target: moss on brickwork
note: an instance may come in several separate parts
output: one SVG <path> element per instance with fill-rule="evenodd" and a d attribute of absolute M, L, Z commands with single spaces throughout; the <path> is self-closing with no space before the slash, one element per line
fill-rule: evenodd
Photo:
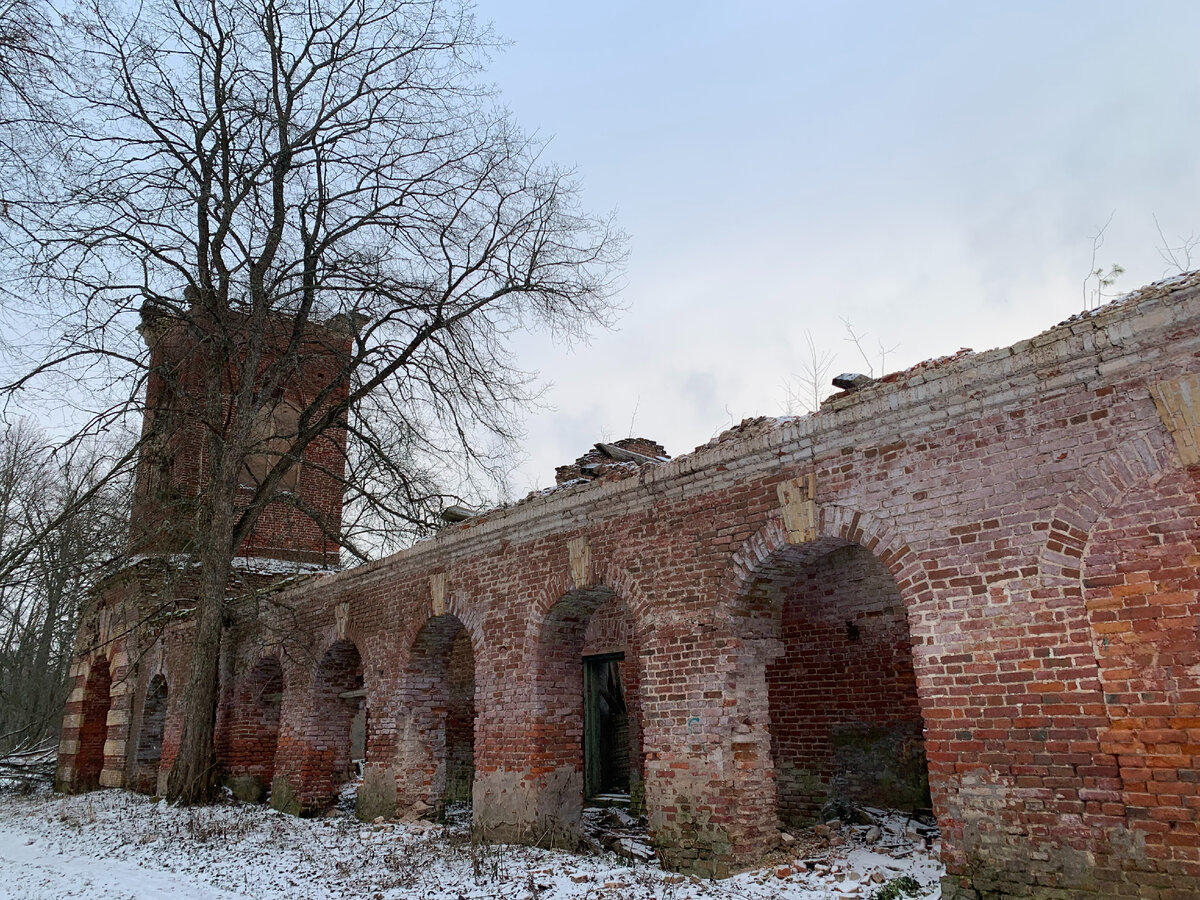
<path fill-rule="evenodd" d="M 239 801 L 256 803 L 262 801 L 267 795 L 267 787 L 259 778 L 252 776 L 232 776 L 225 779 L 224 783 Z"/>
<path fill-rule="evenodd" d="M 645 789 L 645 785 L 643 780 L 639 777 L 631 777 L 630 792 L 630 802 L 629 811 L 632 816 L 640 816 L 646 814 Z"/>
<path fill-rule="evenodd" d="M 817 813 L 828 798 L 828 789 L 817 772 L 796 766 L 786 759 L 777 764 L 776 770 L 777 790 L 779 798 L 779 813 L 781 821 L 789 827 L 804 827 L 813 823 L 817 818 Z"/>
<path fill-rule="evenodd" d="M 273 809 L 292 815 L 300 815 L 302 811 L 302 806 L 298 795 L 286 778 L 282 776 L 278 776 L 273 779 L 271 788 L 270 805 Z"/>
<path fill-rule="evenodd" d="M 472 798 L 473 770 L 465 769 L 460 769 L 453 772 L 448 773 L 445 794 L 445 802 L 449 804 L 470 802 Z"/>
<path fill-rule="evenodd" d="M 368 768 L 364 775 L 363 781 L 358 790 L 355 814 L 362 821 L 371 821 L 380 816 L 391 819 L 396 813 L 397 801 L 395 777 L 390 772 L 372 768 Z"/>
<path fill-rule="evenodd" d="M 695 807 L 689 794 L 679 793 L 672 800 L 678 806 L 674 820 L 664 828 L 652 830 L 652 842 L 659 858 L 666 868 L 703 877 L 724 878 L 732 874 L 734 865 L 748 866 L 752 861 L 735 860 L 729 832 L 723 827 L 712 822 L 711 811 L 704 807 Z"/>
<path fill-rule="evenodd" d="M 543 776 L 541 788 L 536 794 L 537 828 L 536 844 L 540 846 L 569 849 L 573 849 L 578 845 L 582 818 L 583 794 L 583 774 L 571 768 L 563 767 Z"/>
<path fill-rule="evenodd" d="M 1011 846 L 1002 852 L 976 852 L 969 855 L 969 861 L 964 871 L 944 876 L 942 880 L 942 895 L 945 900 L 1001 900 L 1005 898 L 1021 898 L 1025 900 L 1096 900 L 1120 897 L 1157 897 L 1158 893 L 1142 891 L 1135 882 L 1138 873 L 1118 870 L 1105 873 L 1097 868 L 1095 856 L 1092 852 L 1063 847 L 1054 848 L 1043 858 L 1020 857 L 1011 859 L 1007 864 L 1000 861 L 1012 852 Z"/>
<path fill-rule="evenodd" d="M 887 727 L 862 724 L 849 725 L 833 728 L 831 736 L 835 767 L 834 786 L 836 793 L 843 793 L 860 802 L 891 808 L 908 810 L 930 806 L 928 772 L 918 723 L 902 723 Z"/>

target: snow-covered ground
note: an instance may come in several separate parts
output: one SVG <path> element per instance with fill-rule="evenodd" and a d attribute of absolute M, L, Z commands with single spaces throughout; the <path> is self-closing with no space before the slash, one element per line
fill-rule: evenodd
<path fill-rule="evenodd" d="M 404 897 L 425 900 L 600 900 L 609 896 L 621 900 L 767 900 L 820 900 L 871 896 L 889 880 L 907 874 L 923 885 L 922 900 L 939 898 L 936 847 L 905 828 L 903 819 L 885 821 L 881 830 L 838 828 L 829 836 L 801 833 L 773 865 L 717 882 L 673 875 L 650 863 L 627 864 L 611 854 L 584 856 L 517 846 L 472 844 L 466 829 L 428 824 L 364 824 L 346 816 L 303 820 L 253 805 L 231 803 L 185 810 L 123 791 L 109 790 L 77 796 L 0 794 L 0 897 L 18 900 L 153 900 L 157 898 L 295 900 L 399 900 Z"/>

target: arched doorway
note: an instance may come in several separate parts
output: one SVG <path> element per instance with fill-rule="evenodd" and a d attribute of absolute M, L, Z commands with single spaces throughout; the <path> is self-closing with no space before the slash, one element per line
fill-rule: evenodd
<path fill-rule="evenodd" d="M 75 789 L 81 791 L 92 790 L 99 786 L 99 779 L 104 766 L 104 748 L 107 737 L 107 722 L 111 701 L 111 677 L 108 660 L 101 656 L 96 656 L 91 662 L 89 672 L 85 685 L 78 748 L 75 765 Z"/>
<path fill-rule="evenodd" d="M 400 694 L 400 708 L 405 718 L 400 737 L 397 762 L 401 785 L 398 801 L 402 808 L 415 809 L 439 817 L 449 805 L 471 803 L 474 779 L 475 713 L 475 656 L 469 632 L 455 615 L 446 614 L 429 619 L 418 633 L 413 643 Z"/>
<path fill-rule="evenodd" d="M 151 678 L 143 705 L 140 729 L 136 754 L 136 771 L 135 784 L 136 790 L 150 794 L 159 793 L 159 775 L 162 758 L 163 740 L 167 714 L 168 686 L 165 677 L 160 674 Z"/>
<path fill-rule="evenodd" d="M 778 821 L 783 829 L 806 826 L 825 818 L 843 818 L 858 806 L 894 809 L 919 816 L 932 816 L 923 727 L 904 600 L 889 569 L 865 547 L 839 539 L 827 538 L 778 550 L 760 564 L 747 592 L 747 602 L 773 652 L 764 660 Z"/>
<path fill-rule="evenodd" d="M 227 784 L 239 799 L 255 802 L 265 798 L 273 779 L 280 726 L 284 680 L 282 664 L 276 656 L 267 656 L 259 659 L 237 690 L 227 729 L 224 757 Z"/>
<path fill-rule="evenodd" d="M 535 766 L 544 774 L 538 804 L 538 829 L 547 843 L 569 845 L 577 839 L 585 804 L 633 806 L 636 810 L 644 803 L 639 642 L 633 618 L 623 599 L 607 588 L 570 591 L 549 610 L 538 629 L 536 641 L 536 710 L 533 729 Z"/>
<path fill-rule="evenodd" d="M 345 639 L 334 643 L 325 653 L 318 667 L 314 683 L 312 724 L 309 729 L 311 782 L 309 794 L 314 798 L 313 807 L 318 809 L 331 806 L 347 784 L 357 784 L 365 760 L 368 724 L 368 714 L 361 656 L 355 644 Z M 354 801 L 348 794 L 344 797 L 348 804 Z"/>

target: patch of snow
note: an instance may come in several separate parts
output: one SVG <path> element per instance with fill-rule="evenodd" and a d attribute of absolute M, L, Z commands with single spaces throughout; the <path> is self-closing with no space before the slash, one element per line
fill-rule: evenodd
<path fill-rule="evenodd" d="M 328 566 L 324 564 L 242 556 L 232 558 L 232 566 L 235 571 L 261 575 L 290 575 L 339 572 L 340 566 Z M 133 555 L 124 560 L 120 570 L 137 566 L 146 562 L 165 563 L 174 568 L 196 568 L 200 562 L 192 555 L 175 553 L 166 555 L 149 555 L 143 554 Z"/>
<path fill-rule="evenodd" d="M 293 900 L 491 900 L 580 900 L 609 897 L 631 900 L 825 900 L 830 897 L 868 897 L 883 882 L 870 879 L 873 871 L 891 878 L 907 873 L 924 885 L 923 900 L 940 897 L 937 881 L 943 871 L 923 839 L 910 840 L 902 821 L 887 822 L 883 838 L 868 844 L 857 829 L 844 828 L 830 841 L 799 839 L 789 850 L 796 859 L 717 881 L 671 875 L 654 863 L 627 864 L 612 854 L 585 856 L 527 847 L 471 842 L 465 810 L 455 808 L 451 824 L 366 824 L 344 815 L 315 819 L 296 818 L 257 805 L 229 803 L 189 810 L 117 789 L 76 796 L 0 794 L 0 895 L 18 900 L 93 898 L 97 900 L 155 900 L 169 896 L 206 900 Z"/>
<path fill-rule="evenodd" d="M 261 575 L 290 575 L 336 572 L 340 567 L 321 564 L 253 557 L 235 557 L 232 561 L 232 568 L 237 571 Z"/>

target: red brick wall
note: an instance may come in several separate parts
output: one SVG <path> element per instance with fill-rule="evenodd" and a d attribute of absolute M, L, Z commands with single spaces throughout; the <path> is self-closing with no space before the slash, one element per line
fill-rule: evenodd
<path fill-rule="evenodd" d="M 1123 864 L 1152 872 L 1159 868 L 1200 878 L 1200 638 L 1200 469 L 1193 468 L 1134 486 L 1110 507 L 1092 529 L 1083 564 L 1084 595 L 1108 721 L 1100 729 L 1100 754 L 1093 758 L 1094 786 L 1081 792 L 1085 821 L 1094 828 L 1133 827 L 1141 837 Z"/>
<path fill-rule="evenodd" d="M 147 383 L 145 433 L 157 423 L 165 433 L 141 458 L 130 525 L 134 553 L 172 552 L 185 546 L 194 524 L 195 497 L 204 489 L 203 440 L 205 429 L 195 402 L 203 396 L 204 344 L 196 342 L 182 323 L 150 330 L 151 368 Z M 327 536 L 340 531 L 346 436 L 342 429 L 332 429 L 306 447 L 293 488 L 281 489 L 265 508 L 254 529 L 238 550 L 238 555 L 337 565 L 340 547 Z M 343 379 L 349 339 L 343 334 L 312 325 L 300 349 L 301 371 L 284 386 L 281 401 L 302 410 L 333 382 Z M 267 354 L 281 352 L 290 336 L 290 324 L 282 321 L 279 333 L 267 335 Z M 254 494 L 248 475 L 244 486 L 235 501 L 244 506 Z M 232 362 L 225 379 L 233 386 L 240 375 Z M 339 386 L 334 395 L 345 397 L 345 385 Z M 235 344 L 244 337 L 234 333 L 231 338 Z"/>

